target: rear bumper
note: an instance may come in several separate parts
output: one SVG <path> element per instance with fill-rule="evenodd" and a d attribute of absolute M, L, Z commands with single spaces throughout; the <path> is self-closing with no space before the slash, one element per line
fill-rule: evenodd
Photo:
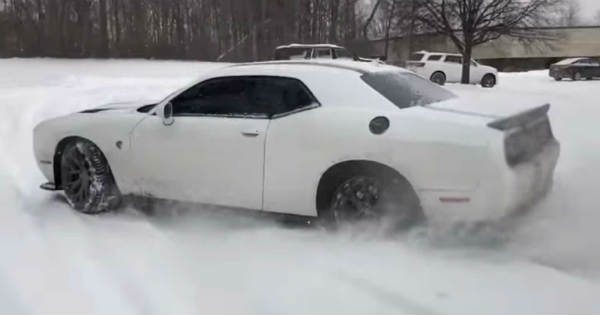
<path fill-rule="evenodd" d="M 516 212 L 530 207 L 543 198 L 552 188 L 554 172 L 560 153 L 560 144 L 554 140 L 539 153 L 528 161 L 511 168 L 507 166 L 500 167 L 482 180 L 479 186 L 474 191 L 428 191 L 421 194 L 421 201 L 426 215 L 430 221 L 446 224 L 451 223 L 483 222 L 497 220 Z"/>
<path fill-rule="evenodd" d="M 506 189 L 504 207 L 506 214 L 532 205 L 546 195 L 551 189 L 553 182 L 554 171 L 557 164 L 560 153 L 560 144 L 554 140 L 549 144 L 537 155 L 529 161 L 516 166 L 504 177 L 504 184 Z"/>

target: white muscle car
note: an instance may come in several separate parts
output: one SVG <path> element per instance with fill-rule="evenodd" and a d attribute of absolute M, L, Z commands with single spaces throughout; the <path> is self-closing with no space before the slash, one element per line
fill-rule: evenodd
<path fill-rule="evenodd" d="M 494 113 L 483 104 L 471 105 L 448 91 L 406 70 L 382 64 L 304 61 L 274 61 L 229 66 L 207 75 L 156 104 L 114 104 L 42 122 L 34 130 L 35 156 L 41 170 L 49 182 L 41 187 L 50 190 L 63 190 L 72 207 L 84 213 L 95 214 L 115 208 L 123 195 L 139 195 L 157 198 L 320 218 L 334 223 L 376 219 L 409 226 L 422 219 L 447 222 L 484 221 L 500 218 L 539 199 L 549 190 L 559 154 L 559 146 L 552 133 L 548 115 L 548 105 L 517 112 L 505 108 L 503 113 Z"/>

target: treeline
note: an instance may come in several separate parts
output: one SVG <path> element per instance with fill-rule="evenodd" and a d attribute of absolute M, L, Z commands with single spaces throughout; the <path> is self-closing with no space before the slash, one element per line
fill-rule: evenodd
<path fill-rule="evenodd" d="M 457 45 L 458 50 L 480 44 L 485 40 L 508 36 L 532 39 L 540 35 L 522 30 L 535 26 L 555 25 L 555 20 L 570 19 L 578 9 L 571 9 L 574 0 L 307 0 L 0 0 L 0 57 L 29 57 L 40 56 L 78 58 L 144 58 L 246 61 L 270 59 L 276 46 L 293 42 L 310 43 L 335 43 L 345 45 L 360 53 L 388 57 L 389 37 L 400 35 L 408 38 L 408 50 L 412 50 L 412 34 L 433 32 L 445 35 Z M 386 39 L 383 50 L 375 52 L 364 49 L 366 40 L 374 37 Z"/>
<path fill-rule="evenodd" d="M 78 58 L 89 57 L 131 57 L 218 60 L 257 60 L 272 57 L 274 46 L 292 42 L 326 42 L 346 44 L 366 35 L 365 24 L 370 17 L 370 29 L 381 29 L 381 25 L 372 21 L 369 8 L 362 8 L 362 0 L 0 0 L 0 56 L 18 56 L 22 57 L 41 56 Z"/>

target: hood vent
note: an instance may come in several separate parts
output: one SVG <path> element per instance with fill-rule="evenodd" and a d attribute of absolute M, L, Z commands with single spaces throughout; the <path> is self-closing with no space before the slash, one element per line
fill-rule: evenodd
<path fill-rule="evenodd" d="M 97 108 L 95 109 L 91 109 L 82 111 L 79 113 L 90 114 L 97 113 L 105 111 L 112 110 L 112 108 Z"/>

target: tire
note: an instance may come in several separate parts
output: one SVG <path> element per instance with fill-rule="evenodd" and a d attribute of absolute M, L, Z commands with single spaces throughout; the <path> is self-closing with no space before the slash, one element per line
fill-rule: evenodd
<path fill-rule="evenodd" d="M 562 77 L 555 77 L 553 78 L 557 81 L 562 81 Z"/>
<path fill-rule="evenodd" d="M 580 81 L 582 78 L 582 76 L 580 72 L 577 72 L 573 74 L 572 79 L 574 81 Z"/>
<path fill-rule="evenodd" d="M 111 210 L 115 208 L 120 204 L 121 198 L 115 183 L 109 166 L 107 161 L 99 149 L 93 144 L 87 141 L 81 140 L 76 140 L 66 145 L 62 152 L 61 159 L 61 183 L 68 201 L 72 208 L 80 212 L 87 214 L 97 214 Z"/>
<path fill-rule="evenodd" d="M 320 216 L 328 226 L 337 227 L 341 225 L 367 222 L 380 224 L 395 231 L 411 228 L 423 222 L 424 218 L 417 195 L 406 180 L 377 170 L 357 169 L 346 173 L 343 177 L 337 178 L 329 198 L 329 208 Z"/>
<path fill-rule="evenodd" d="M 497 81 L 495 76 L 491 74 L 485 74 L 481 81 L 481 86 L 485 88 L 491 88 L 495 86 Z"/>
<path fill-rule="evenodd" d="M 446 75 L 442 72 L 439 71 L 435 72 L 431 75 L 430 80 L 431 81 L 441 86 L 444 86 L 446 82 Z"/>

